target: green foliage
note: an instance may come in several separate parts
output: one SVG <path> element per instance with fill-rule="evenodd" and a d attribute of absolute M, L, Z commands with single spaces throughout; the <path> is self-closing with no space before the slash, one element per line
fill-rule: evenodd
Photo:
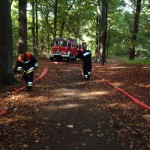
<path fill-rule="evenodd" d="M 13 35 L 13 51 L 14 55 L 17 55 L 18 49 L 18 17 L 19 19 L 18 12 L 18 2 L 17 1 L 13 1 L 11 8 L 11 12 L 12 22 L 12 29 L 13 33 L 12 31 Z"/>
<path fill-rule="evenodd" d="M 138 65 L 139 63 L 139 65 L 144 64 L 148 64 L 149 66 L 150 62 L 150 58 L 136 58 L 133 60 L 129 60 L 128 58 L 124 58 L 123 60 L 122 58 L 122 63 L 129 64 L 134 64 Z"/>
<path fill-rule="evenodd" d="M 94 1 L 88 0 L 83 1 L 81 0 L 59 0 L 57 10 L 57 20 L 56 33 L 58 37 L 60 36 L 62 31 L 62 36 L 65 37 L 71 36 L 73 38 L 77 39 L 78 42 L 86 41 L 87 39 L 89 48 L 94 51 L 95 50 L 96 32 L 96 27 L 97 7 L 97 0 L 92 0 Z M 128 55 L 130 43 L 131 34 L 134 18 L 134 10 L 135 2 L 131 1 L 128 5 L 127 2 L 123 0 L 109 0 L 108 23 L 108 38 L 107 45 L 108 49 L 107 51 L 107 55 L 120 56 L 124 55 L 124 56 Z M 38 4 L 38 13 L 39 19 L 38 17 L 39 31 L 39 44 L 43 39 L 45 45 L 49 45 L 53 39 L 54 31 L 55 5 L 55 1 L 49 0 L 37 0 Z M 138 37 L 136 43 L 136 49 L 140 47 L 149 51 L 150 49 L 150 34 L 149 30 L 150 12 L 148 9 L 148 0 L 144 0 L 142 4 L 142 11 L 140 17 L 139 32 Z M 17 50 L 18 32 L 18 0 L 13 0 L 12 10 L 13 32 L 13 36 L 14 50 Z M 30 4 L 34 0 L 28 0 L 28 28 L 32 27 L 32 12 Z M 32 46 L 32 34 L 31 30 L 28 30 L 28 46 L 30 50 Z M 125 10 L 126 5 L 130 7 L 130 11 Z"/>
<path fill-rule="evenodd" d="M 128 46 L 130 41 L 129 36 L 130 38 L 130 33 L 128 20 L 126 19 L 125 14 L 123 14 L 120 12 L 116 12 L 112 14 L 109 14 L 108 19 L 109 17 L 108 32 L 108 51 L 107 55 L 120 56 L 127 55 L 128 53 Z"/>
<path fill-rule="evenodd" d="M 150 31 L 149 33 L 150 27 L 150 23 L 149 25 L 150 19 L 150 10 L 148 9 L 148 5 L 143 4 L 143 7 L 142 12 L 140 18 L 140 25 L 138 37 L 137 41 L 138 43 L 138 47 L 143 47 L 141 48 L 147 49 L 148 53 L 150 53 Z"/>

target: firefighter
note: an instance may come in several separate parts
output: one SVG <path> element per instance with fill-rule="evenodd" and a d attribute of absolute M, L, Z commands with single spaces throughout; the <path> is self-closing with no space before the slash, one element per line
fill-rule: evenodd
<path fill-rule="evenodd" d="M 87 50 L 87 46 L 86 43 L 82 43 L 82 49 L 83 49 L 82 53 L 83 67 L 83 74 L 85 79 L 89 79 L 90 75 L 91 76 L 92 62 L 92 55 L 90 50 Z"/>
<path fill-rule="evenodd" d="M 37 60 L 32 53 L 28 52 L 20 52 L 18 55 L 14 71 L 20 74 L 22 73 L 23 75 L 23 79 L 25 80 L 27 88 L 27 91 L 31 91 L 33 84 L 33 80 L 34 70 L 38 68 L 38 64 Z"/>

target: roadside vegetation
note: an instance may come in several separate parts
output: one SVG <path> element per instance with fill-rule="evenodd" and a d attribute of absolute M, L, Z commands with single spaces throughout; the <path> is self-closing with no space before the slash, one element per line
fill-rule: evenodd
<path fill-rule="evenodd" d="M 89 48 L 92 52 L 92 56 L 101 55 L 102 60 L 101 62 L 103 66 L 106 61 L 107 57 L 125 57 L 130 60 L 124 61 L 131 64 L 133 63 L 149 63 L 150 55 L 150 28 L 149 24 L 150 18 L 150 7 L 149 0 L 115 0 L 111 1 L 103 0 L 92 0 L 94 1 L 87 0 L 83 1 L 79 0 L 65 0 L 61 1 L 57 0 L 19 0 L 1 0 L 0 3 L 0 64 L 0 87 L 6 84 L 11 84 L 13 80 L 13 56 L 16 57 L 19 51 L 29 51 L 38 57 L 49 57 L 49 53 L 52 47 L 52 42 L 55 37 L 65 38 L 69 37 L 75 39 L 79 45 L 83 42 L 87 42 Z"/>
<path fill-rule="evenodd" d="M 145 64 L 150 65 L 150 58 L 141 57 L 143 58 L 137 57 L 139 58 L 135 58 L 134 60 L 131 60 L 127 58 L 123 58 L 121 62 L 123 63 L 133 65 L 131 64 L 142 65 L 147 65 Z"/>

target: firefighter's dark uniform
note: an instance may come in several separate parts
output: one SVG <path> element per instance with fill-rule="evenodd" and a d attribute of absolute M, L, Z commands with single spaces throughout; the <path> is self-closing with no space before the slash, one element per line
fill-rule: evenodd
<path fill-rule="evenodd" d="M 92 63 L 92 57 L 91 59 L 92 55 L 90 50 L 83 49 L 85 50 L 82 52 L 82 54 L 83 66 L 83 70 L 84 78 L 88 79 L 91 75 Z"/>
<path fill-rule="evenodd" d="M 15 68 L 16 71 L 21 73 L 21 72 L 23 73 L 23 77 L 26 83 L 27 89 L 28 90 L 30 90 L 32 88 L 33 84 L 33 77 L 35 68 L 39 67 L 38 66 L 38 64 L 36 58 L 31 54 L 33 53 L 28 52 L 24 53 L 25 55 L 24 59 L 23 61 L 19 59 L 19 58 L 18 56 Z"/>

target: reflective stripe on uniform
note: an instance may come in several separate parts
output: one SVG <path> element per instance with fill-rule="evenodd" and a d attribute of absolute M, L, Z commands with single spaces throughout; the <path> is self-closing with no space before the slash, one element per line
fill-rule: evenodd
<path fill-rule="evenodd" d="M 85 78 L 88 78 L 88 75 L 84 75 Z"/>
<path fill-rule="evenodd" d="M 84 56 L 88 56 L 86 55 L 92 54 L 90 52 L 86 52 L 82 55 Z"/>
<path fill-rule="evenodd" d="M 29 60 L 27 61 L 25 61 L 24 64 L 28 63 L 29 62 L 31 61 Z"/>
<path fill-rule="evenodd" d="M 27 74 L 34 71 L 34 67 L 32 67 L 26 71 L 26 75 Z"/>
<path fill-rule="evenodd" d="M 32 86 L 33 82 L 27 82 L 27 86 Z"/>
<path fill-rule="evenodd" d="M 88 72 L 88 75 L 91 75 L 91 72 Z"/>
<path fill-rule="evenodd" d="M 38 63 L 35 63 L 34 66 L 37 67 L 38 67 Z"/>
<path fill-rule="evenodd" d="M 17 67 L 17 71 L 21 71 L 22 67 Z"/>

